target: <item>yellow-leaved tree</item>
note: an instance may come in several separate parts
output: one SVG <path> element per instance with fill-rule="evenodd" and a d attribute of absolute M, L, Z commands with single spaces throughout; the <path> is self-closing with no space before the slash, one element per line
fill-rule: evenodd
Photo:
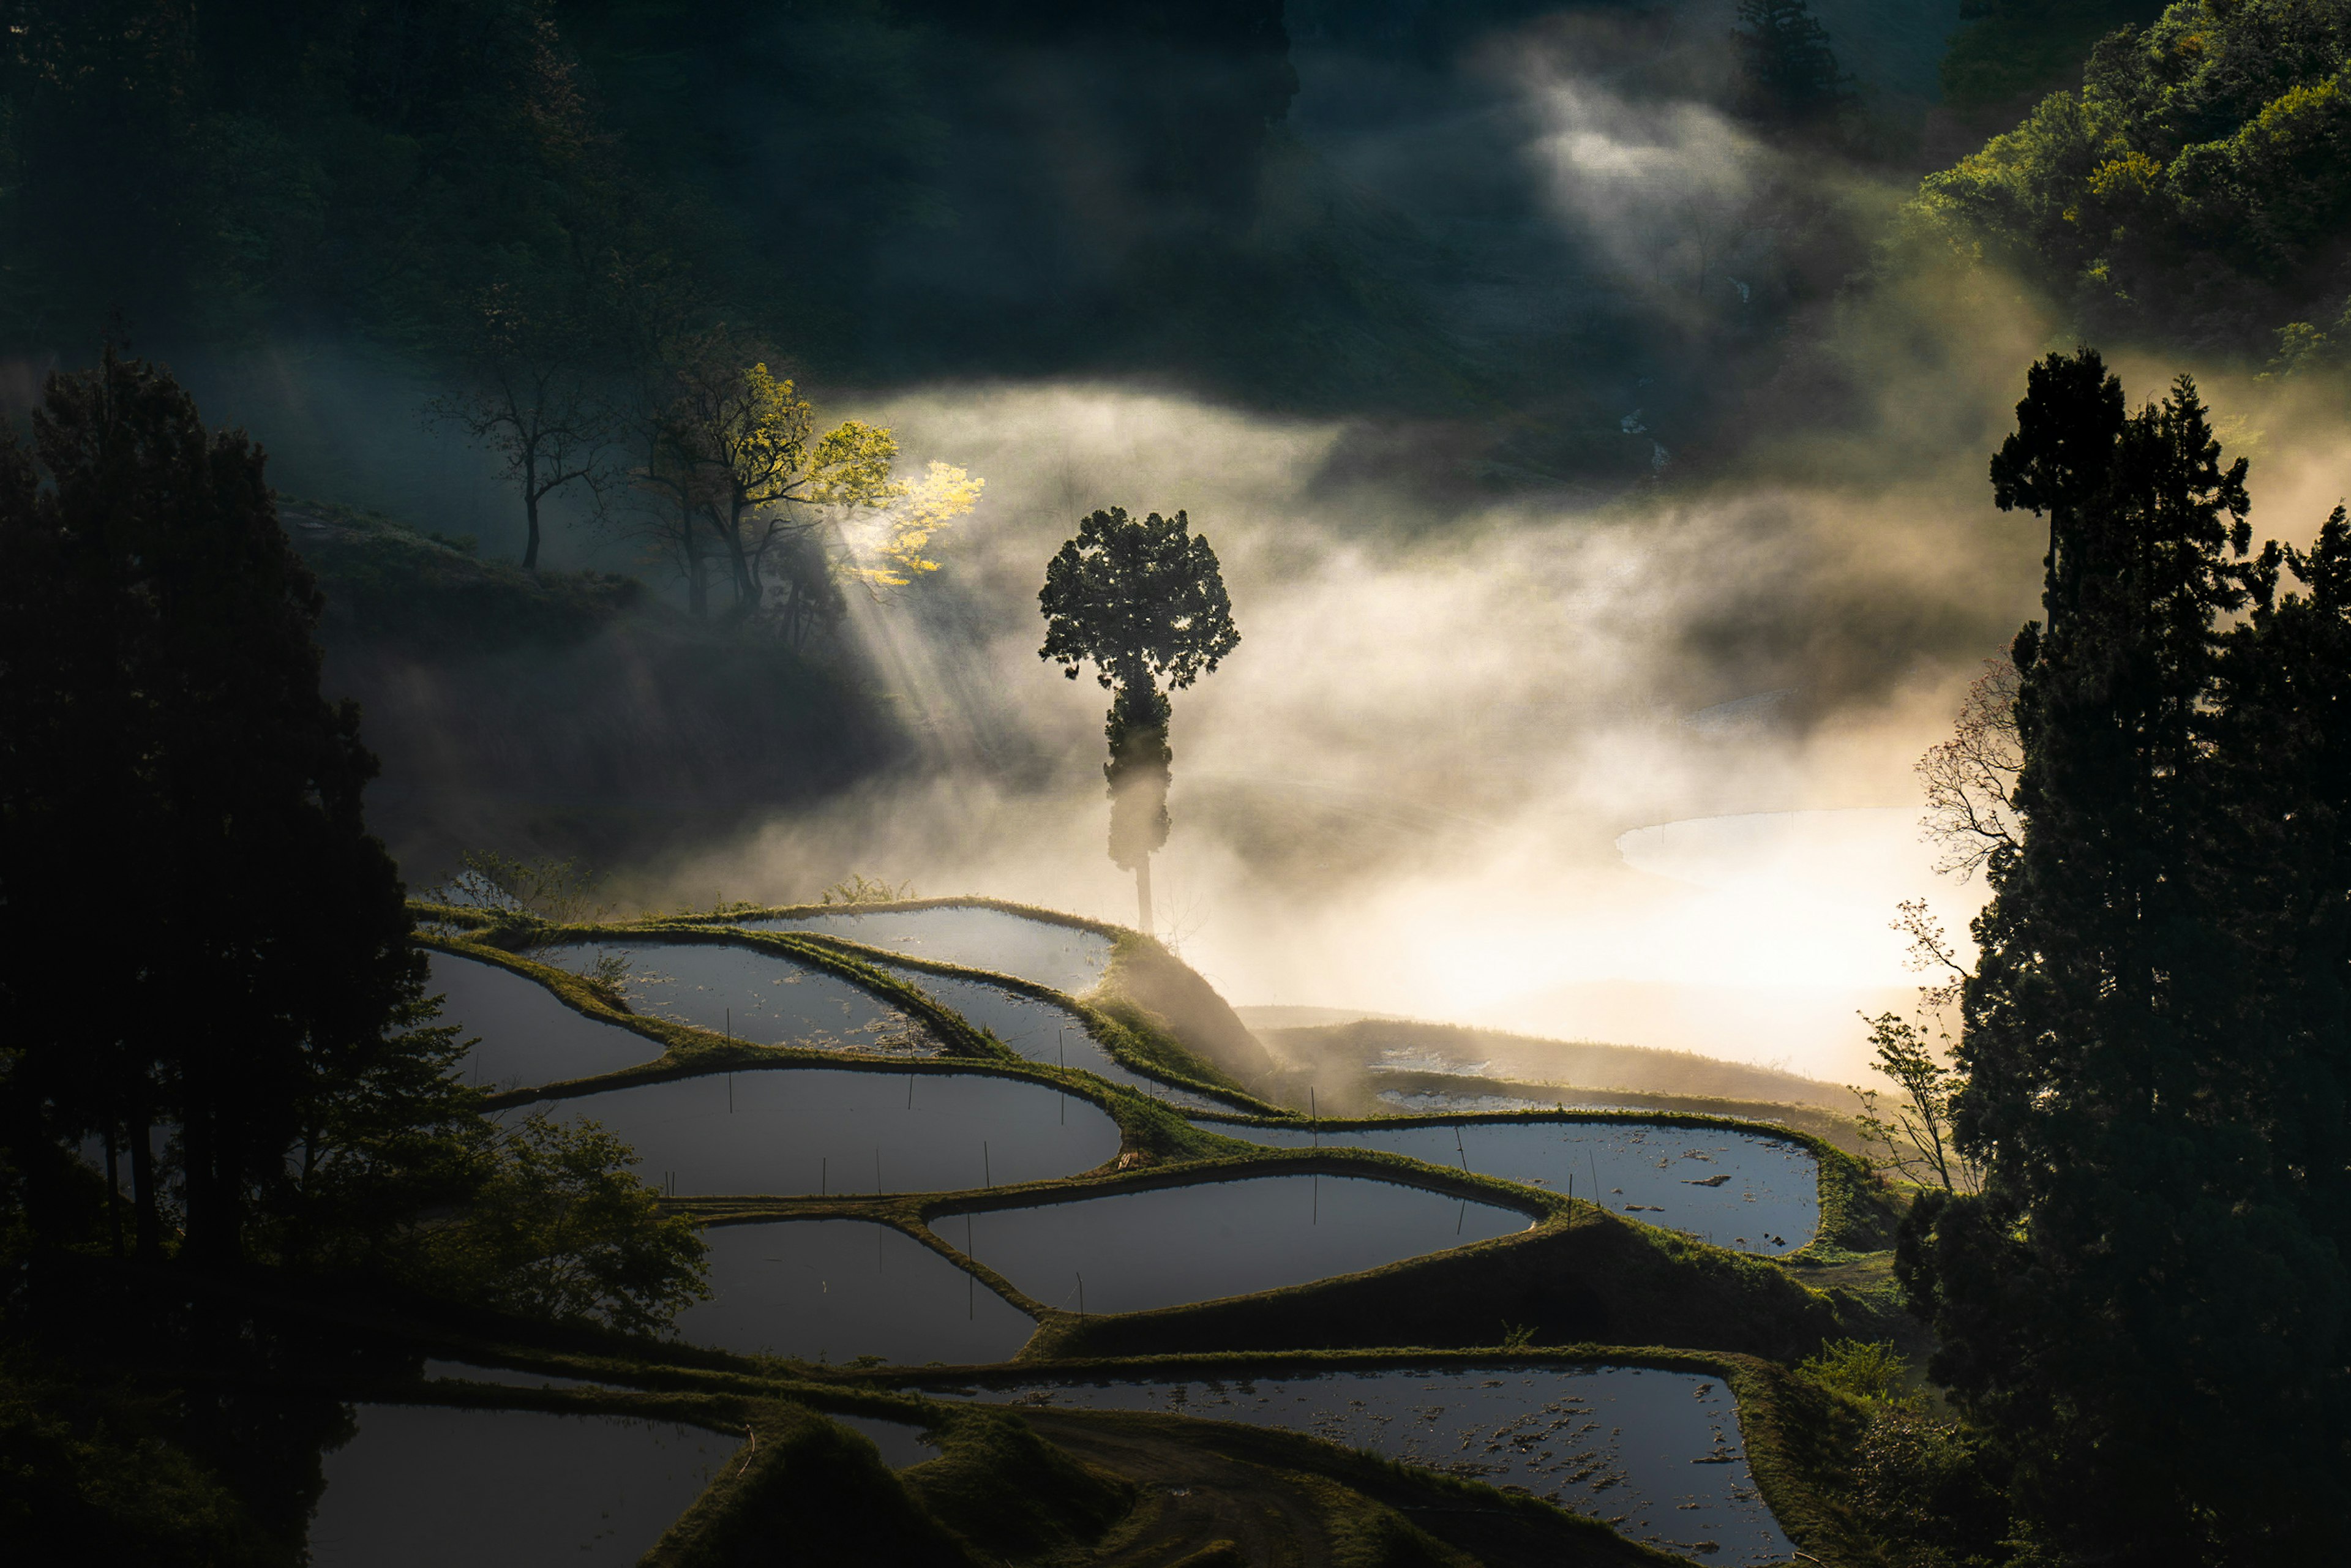
<path fill-rule="evenodd" d="M 986 482 L 956 465 L 933 459 L 923 480 L 901 485 L 899 497 L 859 527 L 843 528 L 852 557 L 844 573 L 876 591 L 906 587 L 919 574 L 937 571 L 941 563 L 928 554 L 935 538 L 976 507 Z"/>

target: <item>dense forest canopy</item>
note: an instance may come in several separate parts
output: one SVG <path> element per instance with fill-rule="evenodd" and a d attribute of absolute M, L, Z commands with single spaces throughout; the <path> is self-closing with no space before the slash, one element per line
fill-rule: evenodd
<path fill-rule="evenodd" d="M 2343 235 L 2351 212 L 2351 119 L 2338 78 L 2351 47 L 2351 9 L 2329 0 L 2183 0 L 2142 30 L 2121 29 L 2102 39 L 2089 58 L 2080 89 L 2045 98 L 2023 123 L 1924 184 L 1912 218 L 1923 231 L 2015 271 L 2053 296 L 2087 330 L 2158 340 L 2232 354 L 2261 354 L 2295 323 L 2334 325 L 2351 296 L 2351 253 Z"/>

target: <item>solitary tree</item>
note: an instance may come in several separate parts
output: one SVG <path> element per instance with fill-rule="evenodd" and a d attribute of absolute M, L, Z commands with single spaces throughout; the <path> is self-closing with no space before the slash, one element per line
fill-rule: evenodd
<path fill-rule="evenodd" d="M 601 490 L 622 433 L 609 393 L 590 357 L 589 324 L 546 300 L 528 299 L 522 290 L 503 283 L 482 292 L 466 317 L 460 341 L 466 382 L 462 391 L 427 404 L 428 423 L 456 428 L 497 455 L 522 503 L 528 533 L 521 565 L 535 572 L 542 538 L 542 504 L 556 492 L 578 484 Z"/>
<path fill-rule="evenodd" d="M 1108 852 L 1115 864 L 1135 873 L 1140 922 L 1146 934 L 1153 926 L 1149 856 L 1165 842 L 1170 824 L 1166 805 L 1172 752 L 1168 744 L 1169 691 L 1185 688 L 1215 668 L 1239 643 L 1217 557 L 1206 538 L 1190 535 L 1186 512 L 1167 520 L 1155 513 L 1138 522 L 1116 507 L 1089 515 L 1050 563 L 1039 601 L 1049 629 L 1040 658 L 1059 663 L 1073 681 L 1085 663 L 1094 664 L 1099 684 L 1114 693 L 1105 726 L 1109 755 L 1104 769 L 1112 806 Z"/>

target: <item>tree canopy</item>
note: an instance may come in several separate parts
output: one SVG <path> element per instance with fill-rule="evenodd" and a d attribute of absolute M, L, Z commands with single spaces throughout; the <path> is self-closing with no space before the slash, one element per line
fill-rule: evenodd
<path fill-rule="evenodd" d="M 1941 1342 L 1932 1370 L 2013 1456 L 2019 1508 L 2053 1545 L 2135 1562 L 2252 1563 L 2314 1549 L 2336 1529 L 2351 1461 L 2335 1410 L 2351 1343 L 2351 876 L 2338 842 L 2351 726 L 2351 606 L 2342 592 L 2350 542 L 2338 512 L 2309 554 L 2251 551 L 2244 460 L 2225 461 L 2194 384 L 2182 376 L 2161 402 L 2132 412 L 2097 354 L 2044 359 L 1991 469 L 1997 500 L 2050 518 L 2043 616 L 2015 639 L 2017 768 L 2006 826 L 1983 860 L 1994 896 L 1974 926 L 1981 956 L 1963 988 L 1955 1138 L 1982 1176 L 1980 1196 L 1925 1195 L 1906 1225 L 1898 1271 Z M 2282 570 L 2306 590 L 2277 598 Z"/>
<path fill-rule="evenodd" d="M 2181 0 L 2143 29 L 2117 29 L 2093 51 L 2080 88 L 2045 97 L 2020 126 L 1922 183 L 1909 217 L 1917 236 L 1971 256 L 1982 254 L 2047 290 L 2089 330 L 2126 330 L 2239 350 L 2267 350 L 2282 329 L 2332 330 L 2347 304 L 2340 274 L 2351 221 L 2351 111 L 2339 75 L 2351 51 L 2351 5 L 2342 0 Z"/>
<path fill-rule="evenodd" d="M 1173 759 L 1166 733 L 1172 709 L 1165 691 L 1186 688 L 1216 667 L 1239 643 L 1217 559 L 1205 536 L 1191 535 L 1186 513 L 1134 520 L 1121 507 L 1090 514 L 1050 561 L 1039 601 L 1048 627 L 1040 658 L 1060 664 L 1071 680 L 1091 663 L 1100 685 L 1115 692 L 1105 727 L 1109 755 L 1103 772 L 1112 803 L 1109 852 L 1114 863 L 1135 872 L 1142 925 L 1153 925 L 1148 858 L 1165 843 L 1171 825 L 1165 803 Z"/>

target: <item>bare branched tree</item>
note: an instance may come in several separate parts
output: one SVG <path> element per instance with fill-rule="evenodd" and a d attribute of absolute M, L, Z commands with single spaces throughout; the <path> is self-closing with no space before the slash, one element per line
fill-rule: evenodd
<path fill-rule="evenodd" d="M 1951 1134 L 1951 1104 L 1966 1076 L 1952 1061 L 1948 1020 L 1968 975 L 1945 928 L 1922 898 L 1901 902 L 1890 927 L 1908 938 L 1906 967 L 1929 978 L 1919 989 L 1920 1006 L 1915 1021 L 1890 1011 L 1863 1020 L 1869 1026 L 1875 1064 L 1895 1083 L 1899 1094 L 1888 1115 L 1880 1113 L 1880 1091 L 1850 1086 L 1863 1106 L 1857 1118 L 1878 1166 L 1951 1191 L 1974 1189 L 1975 1170 L 1957 1150 Z"/>
<path fill-rule="evenodd" d="M 1970 688 L 1951 737 L 1930 748 L 1915 766 L 1927 792 L 1928 809 L 1922 822 L 1923 837 L 1943 847 L 1935 870 L 1966 880 L 2001 853 L 2013 853 L 2018 844 L 2011 800 L 2022 758 L 2014 708 L 2019 678 L 2011 660 L 1985 660 L 1984 672 Z"/>
<path fill-rule="evenodd" d="M 611 398 L 592 355 L 592 336 L 570 311 L 547 298 L 528 298 L 521 289 L 501 283 L 486 289 L 475 300 L 463 329 L 465 387 L 427 403 L 427 424 L 455 427 L 498 455 L 523 504 L 528 533 L 521 565 L 535 572 L 542 538 L 542 505 L 553 493 L 577 484 L 601 494 L 621 432 Z"/>

